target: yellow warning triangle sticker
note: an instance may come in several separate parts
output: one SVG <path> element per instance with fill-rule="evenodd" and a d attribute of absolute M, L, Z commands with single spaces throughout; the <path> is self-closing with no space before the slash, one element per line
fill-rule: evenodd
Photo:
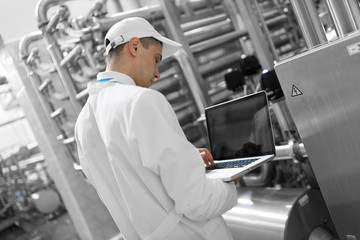
<path fill-rule="evenodd" d="M 291 97 L 295 97 L 301 95 L 303 95 L 302 91 L 297 87 L 293 84 L 292 86 Z"/>

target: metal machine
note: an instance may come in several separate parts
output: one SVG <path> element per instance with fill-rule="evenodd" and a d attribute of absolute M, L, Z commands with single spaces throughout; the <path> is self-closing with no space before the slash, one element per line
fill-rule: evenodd
<path fill-rule="evenodd" d="M 232 209 L 223 215 L 223 216 L 229 227 L 234 239 L 258 239 L 277 240 L 281 239 L 292 240 L 300 240 L 304 239 L 315 240 L 335 240 L 336 231 L 330 216 L 321 194 L 319 190 L 308 190 L 299 188 L 283 189 L 244 188 L 239 190 L 238 200 L 238 204 Z"/>
<path fill-rule="evenodd" d="M 358 69 L 360 60 L 359 7 L 357 1 L 327 1 L 337 35 L 335 40 L 327 42 L 324 32 L 310 31 L 315 26 L 321 26 L 320 20 L 314 17 L 310 18 L 306 15 L 309 5 L 299 4 L 299 16 L 311 24 L 303 26 L 309 48 L 306 52 L 281 62 L 275 67 L 290 110 L 308 154 L 310 162 L 339 236 L 340 240 L 353 240 L 360 239 L 360 174 L 359 146 L 360 140 L 360 133 L 358 123 L 360 118 L 358 89 L 360 88 Z"/>
<path fill-rule="evenodd" d="M 317 164 L 309 161 L 302 139 L 306 145 L 307 138 L 302 135 L 300 140 L 296 127 L 302 132 L 304 127 L 297 120 L 295 126 L 283 96 L 276 94 L 281 91 L 280 85 L 265 84 L 269 79 L 265 76 L 266 70 L 273 74 L 274 62 L 283 61 L 276 69 L 283 87 L 286 67 L 288 63 L 286 59 L 304 50 L 307 39 L 303 37 L 298 22 L 293 13 L 297 6 L 288 1 L 262 0 L 251 1 L 245 0 L 158 0 L 159 4 L 144 7 L 136 0 L 137 9 L 125 11 L 118 1 L 97 0 L 88 6 L 85 16 L 71 16 L 71 6 L 68 0 L 40 0 L 36 9 L 39 31 L 27 35 L 18 42 L 10 43 L 0 47 L 0 54 L 5 76 L 12 81 L 21 104 L 34 129 L 41 150 L 50 166 L 55 183 L 62 185 L 59 190 L 80 237 L 84 239 L 107 239 L 114 236 L 120 239 L 118 231 L 109 214 L 94 191 L 82 176 L 73 135 L 73 129 L 76 118 L 87 98 L 86 84 L 96 78 L 96 73 L 105 69 L 103 37 L 112 24 L 126 17 L 139 16 L 148 19 L 159 32 L 183 44 L 183 48 L 174 56 L 162 62 L 159 67 L 161 77 L 152 87 L 164 94 L 171 104 L 188 139 L 197 147 L 203 147 L 207 145 L 202 116 L 205 107 L 261 89 L 268 91 L 276 132 L 276 150 L 277 156 L 273 162 L 267 164 L 245 176 L 239 188 L 238 205 L 224 215 L 235 240 L 256 240 L 260 239 L 279 240 L 335 240 L 338 230 L 332 220 L 336 216 L 327 210 L 328 196 L 322 197 L 322 173 L 315 171 L 316 179 L 312 169 Z M 229 88 L 225 80 L 225 74 L 240 73 L 242 80 L 235 75 L 236 88 Z M 245 60 L 258 58 L 250 72 Z M 109 13 L 109 3 L 115 13 Z M 303 92 L 302 85 L 298 84 L 298 90 Z M 316 181 L 320 181 L 321 192 Z M 103 217 L 100 221 L 95 221 L 99 216 Z"/>

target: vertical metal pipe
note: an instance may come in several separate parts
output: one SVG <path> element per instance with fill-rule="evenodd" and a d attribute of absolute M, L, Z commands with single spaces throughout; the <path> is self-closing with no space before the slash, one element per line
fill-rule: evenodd
<path fill-rule="evenodd" d="M 190 83 L 189 81 L 190 88 L 196 88 L 195 91 L 194 96 L 199 112 L 202 113 L 204 112 L 204 107 L 211 105 L 211 100 L 207 93 L 208 93 L 208 88 L 204 81 L 204 80 L 197 67 L 196 66 L 198 65 L 190 49 L 188 42 L 183 33 L 181 27 L 179 12 L 177 10 L 174 0 L 159 0 L 160 4 L 162 7 L 164 14 L 164 16 L 170 30 L 172 36 L 174 40 L 182 44 L 182 49 L 184 50 L 182 55 L 186 57 L 190 64 L 188 71 L 184 74 L 190 75 L 194 75 L 196 81 Z"/>
<path fill-rule="evenodd" d="M 352 11 L 350 9 L 348 2 L 345 0 L 326 0 L 326 3 L 329 10 L 330 16 L 331 16 L 334 23 L 335 29 L 339 37 L 343 37 L 347 34 L 356 30 L 356 24 L 353 19 L 352 15 Z"/>
<path fill-rule="evenodd" d="M 270 36 L 270 32 L 268 28 L 262 15 L 262 12 L 259 5 L 258 1 L 254 1 L 253 3 L 258 15 L 258 19 L 263 27 L 263 31 L 265 32 L 266 36 L 267 37 L 269 42 L 269 46 L 273 54 L 276 61 L 277 61 L 280 59 L 279 56 L 278 51 L 277 51 L 273 41 L 272 40 Z"/>
<path fill-rule="evenodd" d="M 309 17 L 311 21 L 316 35 L 319 40 L 320 44 L 323 43 L 327 42 L 326 34 L 325 33 L 324 28 L 321 22 L 318 11 L 317 10 L 313 0 L 305 0 L 305 5 L 309 15 Z"/>
<path fill-rule="evenodd" d="M 313 1 L 309 0 L 291 0 L 292 5 L 304 38 L 308 48 L 311 48 L 317 45 L 327 42 L 326 36 L 324 31 L 319 17 Z"/>
<path fill-rule="evenodd" d="M 270 46 L 269 36 L 267 36 L 258 22 L 258 16 L 255 12 L 253 6 L 254 2 L 246 0 L 237 0 L 235 2 L 237 10 L 240 15 L 242 20 L 243 20 L 249 35 L 251 42 L 258 57 L 262 67 L 268 69 L 273 69 L 274 65 L 275 55 L 272 51 Z"/>
<path fill-rule="evenodd" d="M 355 22 L 356 28 L 358 31 L 360 28 L 360 9 L 359 5 L 358 0 L 347 0 L 348 6 L 352 14 L 353 20 Z"/>

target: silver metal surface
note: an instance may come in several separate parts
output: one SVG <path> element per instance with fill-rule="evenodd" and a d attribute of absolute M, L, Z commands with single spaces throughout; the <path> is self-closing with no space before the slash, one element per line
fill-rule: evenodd
<path fill-rule="evenodd" d="M 334 23 L 335 29 L 339 37 L 343 37 L 347 34 L 356 30 L 357 28 L 356 24 L 352 16 L 352 12 L 349 5 L 347 0 L 326 0 L 326 3 L 329 10 L 330 16 L 331 16 Z M 356 12 L 356 8 L 352 11 Z"/>
<path fill-rule="evenodd" d="M 322 26 L 313 1 L 311 0 L 291 0 L 291 4 L 292 4 L 295 15 L 296 16 L 304 37 L 306 43 L 308 48 L 311 48 L 317 45 L 327 42 L 326 36 L 324 31 L 322 30 Z"/>
<path fill-rule="evenodd" d="M 190 45 L 193 44 L 215 37 L 225 34 L 233 30 L 233 27 L 231 22 L 230 19 L 226 19 L 225 21 L 213 23 L 190 31 L 184 32 L 184 35 Z M 216 31 L 213 30 L 216 29 Z"/>
<path fill-rule="evenodd" d="M 285 226 L 291 209 L 298 196 L 305 191 L 302 189 L 288 189 L 278 190 L 274 189 L 268 190 L 260 188 L 254 188 L 250 189 L 242 188 L 238 188 L 238 202 L 236 206 L 226 213 L 223 216 L 235 240 L 256 240 L 254 239 L 279 240 L 284 239 Z"/>
<path fill-rule="evenodd" d="M 292 137 L 292 131 L 296 131 L 296 127 L 294 122 L 292 118 L 287 105 L 286 104 L 284 97 L 282 97 L 282 98 L 271 101 L 271 106 L 278 121 L 281 130 L 283 135 L 286 140 L 290 140 Z"/>
<path fill-rule="evenodd" d="M 289 142 L 288 144 L 284 145 L 275 146 L 276 150 L 276 156 L 273 161 L 280 160 L 286 160 L 293 159 L 295 155 L 296 154 L 297 154 L 303 157 L 307 157 L 307 154 L 303 143 L 294 143 L 290 141 Z"/>
<path fill-rule="evenodd" d="M 181 27 L 184 32 L 192 30 L 196 28 L 202 27 L 207 25 L 226 20 L 228 17 L 225 13 L 220 13 L 220 14 L 206 18 L 202 19 L 199 19 L 194 21 L 181 24 Z"/>
<path fill-rule="evenodd" d="M 360 130 L 359 126 L 360 112 L 360 93 L 359 68 L 360 56 L 359 52 L 360 34 L 356 33 L 335 41 L 308 51 L 278 64 L 275 69 L 285 95 L 286 101 L 308 155 L 313 170 L 341 240 L 345 240 L 347 235 L 353 235 L 360 239 L 360 156 Z"/>
<path fill-rule="evenodd" d="M 239 38 L 246 35 L 247 33 L 247 31 L 235 31 L 216 37 L 212 38 L 202 41 L 202 42 L 191 45 L 190 48 L 193 53 L 199 52 L 210 48 L 215 47 L 228 42 Z"/>
<path fill-rule="evenodd" d="M 292 189 L 258 188 L 238 188 L 238 198 L 237 205 L 226 213 L 223 216 L 235 240 L 258 240 L 262 239 L 271 240 L 305 240 L 315 228 L 323 227 L 329 234 L 333 235 L 334 228 L 319 190 Z"/>
<path fill-rule="evenodd" d="M 358 31 L 360 28 L 360 9 L 358 0 L 347 0 L 348 5 L 350 10 L 352 14 L 353 21 L 355 22 L 356 28 Z"/>

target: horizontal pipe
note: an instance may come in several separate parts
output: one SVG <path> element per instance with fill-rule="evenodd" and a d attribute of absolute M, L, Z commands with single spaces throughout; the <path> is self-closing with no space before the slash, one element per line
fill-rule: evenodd
<path fill-rule="evenodd" d="M 200 52 L 213 47 L 221 45 L 225 43 L 242 37 L 243 36 L 247 35 L 247 31 L 234 31 L 217 37 L 208 39 L 204 41 L 194 44 L 190 46 L 190 50 L 194 53 Z"/>
<path fill-rule="evenodd" d="M 277 16 L 273 18 L 269 19 L 265 21 L 266 24 L 269 29 L 274 29 L 276 27 L 283 27 L 283 24 L 288 21 L 288 17 L 284 14 Z"/>
<path fill-rule="evenodd" d="M 181 27 L 184 32 L 188 31 L 201 27 L 218 22 L 220 22 L 225 20 L 229 17 L 224 13 L 222 13 L 220 14 L 206 18 L 193 21 L 182 24 L 181 23 Z"/>
<path fill-rule="evenodd" d="M 77 94 L 76 97 L 77 100 L 80 100 L 87 96 L 88 96 L 88 90 L 86 87 L 85 89 Z"/>
<path fill-rule="evenodd" d="M 182 13 L 186 12 L 186 9 L 184 8 L 190 7 L 192 11 L 197 11 L 205 8 L 209 8 L 209 1 L 207 0 L 189 0 L 188 3 L 188 5 L 184 7 L 182 4 L 177 5 L 178 10 L 179 8 L 180 13 Z M 222 0 L 212 0 L 211 2 L 212 6 L 214 6 L 220 4 L 221 4 Z"/>
<path fill-rule="evenodd" d="M 160 77 L 160 79 L 156 80 L 155 83 L 158 82 L 160 82 L 164 79 L 166 79 L 173 76 L 178 73 L 178 69 L 170 64 L 163 64 L 163 62 L 162 61 L 161 66 L 159 66 L 161 74 Z"/>
<path fill-rule="evenodd" d="M 210 62 L 203 65 L 199 66 L 199 71 L 202 73 L 200 74 L 206 75 L 217 71 L 233 63 L 240 62 L 241 58 L 241 56 L 240 52 L 236 52 L 229 54 L 217 59 L 217 61 L 210 61 Z"/>
<path fill-rule="evenodd" d="M 70 53 L 69 53 L 61 60 L 60 65 L 62 67 L 63 67 L 68 64 L 75 58 L 81 54 L 83 50 L 82 47 L 78 46 L 77 46 L 71 50 Z"/>
<path fill-rule="evenodd" d="M 51 113 L 50 117 L 52 118 L 56 118 L 57 117 L 64 113 L 64 108 L 60 107 L 57 109 L 52 113 Z"/>
<path fill-rule="evenodd" d="M 125 18 L 132 17 L 141 17 L 154 20 L 164 18 L 162 10 L 160 4 L 157 5 L 147 6 L 133 10 L 124 12 L 120 12 L 100 19 L 100 26 L 102 30 L 106 30 L 110 28 L 114 24 L 119 21 Z M 48 21 L 47 13 L 48 9 L 54 6 L 60 5 L 64 3 L 70 1 L 74 0 L 40 0 L 36 7 L 36 16 L 40 29 L 43 24 L 48 24 L 49 20 Z M 209 7 L 208 6 L 208 0 L 190 0 L 189 5 L 193 10 L 197 10 Z M 93 9 L 99 9 L 102 2 L 101 0 L 98 4 L 94 4 Z M 211 1 L 213 5 L 220 4 L 222 0 Z M 184 12 L 183 6 L 179 5 L 178 7 L 180 12 Z"/>
<path fill-rule="evenodd" d="M 306 149 L 305 148 L 303 143 L 291 143 L 290 141 L 290 143 L 286 145 L 282 145 L 276 146 L 276 156 L 274 160 L 286 160 L 293 159 L 295 155 L 299 155 L 303 157 L 307 157 Z"/>
<path fill-rule="evenodd" d="M 40 85 L 38 88 L 38 89 L 41 93 L 45 88 L 47 88 L 50 83 L 51 80 L 48 78 L 46 78 Z"/>
<path fill-rule="evenodd" d="M 272 8 L 274 9 L 271 9 L 267 11 L 262 13 L 262 15 L 265 21 L 275 17 L 281 14 L 277 8 Z"/>
<path fill-rule="evenodd" d="M 273 42 L 275 47 L 278 48 L 282 46 L 291 42 L 290 37 L 284 34 L 282 35 L 272 37 Z"/>
<path fill-rule="evenodd" d="M 203 41 L 210 38 L 222 35 L 233 30 L 233 26 L 229 18 L 225 21 L 221 22 L 212 24 L 196 29 L 186 32 L 184 32 L 184 36 L 186 37 L 189 44 L 190 45 Z M 216 29 L 216 31 L 213 30 Z"/>
<path fill-rule="evenodd" d="M 105 30 L 109 29 L 112 25 L 121 20 L 125 18 L 132 17 L 140 17 L 148 19 L 154 19 L 152 20 L 164 18 L 163 17 L 163 15 L 162 10 L 160 5 L 155 5 L 151 6 L 148 6 L 144 7 L 134 10 L 123 12 L 117 13 L 107 17 L 99 19 L 99 23 L 101 30 Z"/>
<path fill-rule="evenodd" d="M 171 92 L 174 91 L 178 90 L 180 88 L 179 81 L 177 78 L 171 77 L 173 78 L 170 78 L 165 81 L 158 82 L 153 88 L 154 89 L 161 92 L 166 95 L 166 94 Z"/>
<path fill-rule="evenodd" d="M 189 107 L 193 105 L 193 102 L 189 100 L 184 102 L 182 102 L 173 106 L 175 112 L 184 111 L 184 110 L 188 110 Z M 193 114 L 192 110 L 191 113 Z"/>
<path fill-rule="evenodd" d="M 216 91 L 212 91 L 212 92 L 208 94 L 211 95 L 211 99 L 214 104 L 223 102 L 227 100 L 229 100 L 229 95 L 232 93 L 229 90 L 224 87 L 219 87 L 221 88 L 216 89 Z"/>
<path fill-rule="evenodd" d="M 180 89 L 176 91 L 174 91 L 166 95 L 166 97 L 171 104 L 171 105 L 176 104 L 183 101 L 186 97 L 187 91 L 182 90 L 184 89 Z"/>

